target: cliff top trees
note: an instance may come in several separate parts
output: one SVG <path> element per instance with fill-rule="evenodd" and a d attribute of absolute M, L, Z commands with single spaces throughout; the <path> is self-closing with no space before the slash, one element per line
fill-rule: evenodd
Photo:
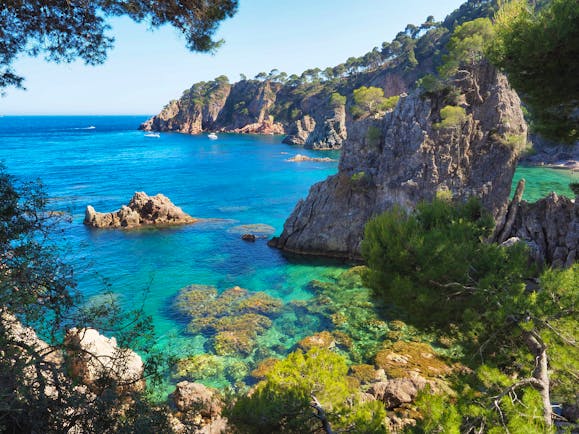
<path fill-rule="evenodd" d="M 59 62 L 70 62 L 78 58 L 93 66 L 104 62 L 107 52 L 112 46 L 114 39 L 105 33 L 110 29 L 105 18 L 115 16 L 127 16 L 137 22 L 145 22 L 152 27 L 158 27 L 168 23 L 184 34 L 188 48 L 194 51 L 210 51 L 219 46 L 220 41 L 214 41 L 212 37 L 220 21 L 235 14 L 239 0 L 212 0 L 208 1 L 190 0 L 179 2 L 166 1 L 154 2 L 147 2 L 136 0 L 121 0 L 73 1 L 59 0 L 29 1 L 9 0 L 3 2 L 0 17 L 0 89 L 9 86 L 22 86 L 23 77 L 17 75 L 12 68 L 12 64 L 16 58 L 22 55 L 36 56 L 43 54 L 48 61 Z"/>
<path fill-rule="evenodd" d="M 394 107 L 398 101 L 398 96 L 389 97 L 389 98 L 384 97 L 384 93 L 383 89 L 375 87 L 369 87 L 363 86 L 354 90 L 353 93 L 354 104 L 351 109 L 351 111 L 354 117 L 359 118 L 365 116 L 376 116 Z"/>
<path fill-rule="evenodd" d="M 491 60 L 506 72 L 514 88 L 522 94 L 523 101 L 527 104 L 533 120 L 535 130 L 547 137 L 557 140 L 571 143 L 579 138 L 579 114 L 577 110 L 579 103 L 579 18 L 579 8 L 575 0 L 551 0 L 545 7 L 532 10 L 524 0 L 516 0 L 504 5 L 495 16 L 495 30 L 497 36 L 488 51 Z"/>

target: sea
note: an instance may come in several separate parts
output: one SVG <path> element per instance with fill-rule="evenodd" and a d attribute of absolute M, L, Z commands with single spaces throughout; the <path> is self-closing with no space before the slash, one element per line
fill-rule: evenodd
<path fill-rule="evenodd" d="M 0 159 L 8 172 L 22 180 L 41 180 L 49 199 L 49 209 L 71 217 L 58 240 L 64 259 L 74 267 L 78 287 L 87 300 L 97 300 L 109 291 L 125 310 L 143 306 L 145 312 L 152 317 L 157 337 L 151 344 L 179 357 L 211 353 L 210 336 L 186 333 L 187 320 L 175 313 L 173 302 L 181 289 L 190 285 L 212 285 L 220 292 L 237 285 L 253 292 L 262 291 L 287 303 L 311 299 L 310 281 L 332 279 L 349 265 L 320 259 L 290 257 L 266 245 L 267 237 L 280 233 L 284 222 L 300 199 L 305 197 L 313 184 L 337 172 L 339 152 L 302 149 L 282 143 L 282 136 L 220 134 L 218 139 L 174 133 L 161 133 L 159 137 L 150 137 L 136 128 L 149 116 L 0 116 Z M 86 227 L 83 222 L 86 205 L 91 205 L 99 212 L 115 211 L 128 202 L 137 190 L 152 195 L 163 193 L 190 215 L 203 219 L 200 223 L 182 227 L 135 230 L 99 230 Z M 527 181 L 524 199 L 533 201 L 552 191 L 571 196 L 568 184 L 578 180 L 568 171 L 531 167 L 519 167 L 513 183 L 523 176 Z M 283 321 L 274 321 L 268 344 L 280 357 L 292 350 L 298 340 L 323 328 L 324 324 L 313 322 L 289 329 Z M 241 241 L 241 234 L 252 229 L 244 225 L 258 225 L 264 236 L 253 242 Z M 298 153 L 314 157 L 332 157 L 334 162 L 287 162 Z M 224 375 L 214 375 L 204 382 L 221 387 L 229 382 Z M 258 355 L 243 359 L 252 368 L 259 362 Z"/>

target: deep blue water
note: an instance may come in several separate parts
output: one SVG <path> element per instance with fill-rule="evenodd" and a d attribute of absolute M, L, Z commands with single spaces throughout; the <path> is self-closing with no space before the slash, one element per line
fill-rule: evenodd
<path fill-rule="evenodd" d="M 135 307 L 144 299 L 146 311 L 153 316 L 157 330 L 161 336 L 160 344 L 177 348 L 182 354 L 207 351 L 205 337 L 184 335 L 183 325 L 170 314 L 169 304 L 179 289 L 191 284 L 214 285 L 221 290 L 237 285 L 253 291 L 263 291 L 287 301 L 311 297 L 306 284 L 339 270 L 339 266 L 308 259 L 297 262 L 288 260 L 278 251 L 267 247 L 264 238 L 253 243 L 242 242 L 234 226 L 257 223 L 271 225 L 277 234 L 299 198 L 305 197 L 311 185 L 337 171 L 337 163 L 292 163 L 284 161 L 297 153 L 338 158 L 338 153 L 317 152 L 282 144 L 280 136 L 247 136 L 223 134 L 214 142 L 205 137 L 163 133 L 159 139 L 149 138 L 136 129 L 147 116 L 85 116 L 81 117 L 0 117 L 0 157 L 9 172 L 23 179 L 41 178 L 51 199 L 50 209 L 71 213 L 72 219 L 61 240 L 68 261 L 74 265 L 80 289 L 88 298 L 97 296 L 109 285 L 124 306 Z M 112 211 L 127 203 L 136 190 L 151 194 L 163 193 L 192 216 L 216 220 L 179 228 L 131 231 L 87 229 L 82 223 L 86 205 L 93 205 L 97 211 Z M 521 173 L 528 179 L 527 189 L 533 195 L 542 195 L 552 189 L 565 191 L 569 174 L 550 170 L 525 168 Z M 316 324 L 282 339 L 284 326 L 282 322 L 270 336 L 284 343 L 287 350 Z"/>

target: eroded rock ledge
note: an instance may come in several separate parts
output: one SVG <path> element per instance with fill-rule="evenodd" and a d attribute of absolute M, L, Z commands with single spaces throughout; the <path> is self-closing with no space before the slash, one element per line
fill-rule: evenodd
<path fill-rule="evenodd" d="M 127 206 L 122 206 L 120 210 L 107 213 L 96 212 L 92 206 L 88 205 L 85 212 L 84 224 L 91 227 L 98 228 L 123 228 L 128 229 L 148 225 L 158 225 L 162 226 L 191 224 L 199 220 L 183 212 L 181 208 L 176 206 L 167 197 L 162 194 L 158 194 L 154 196 L 149 196 L 143 192 L 136 192 Z"/>

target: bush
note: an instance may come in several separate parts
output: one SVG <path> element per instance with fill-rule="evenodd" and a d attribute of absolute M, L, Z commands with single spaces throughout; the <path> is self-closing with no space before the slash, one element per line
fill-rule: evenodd
<path fill-rule="evenodd" d="M 354 90 L 353 93 L 354 104 L 351 109 L 352 115 L 356 118 L 367 116 L 375 116 L 392 108 L 397 104 L 399 97 L 396 96 L 385 98 L 383 89 L 375 87 L 369 87 L 363 86 Z"/>
<path fill-rule="evenodd" d="M 330 103 L 331 107 L 335 108 L 346 105 L 347 98 L 344 96 L 336 92 L 334 92 L 330 97 Z"/>
<path fill-rule="evenodd" d="M 492 292 L 507 282 L 516 281 L 526 267 L 526 254 L 520 245 L 510 250 L 493 244 L 482 243 L 492 232 L 494 223 L 491 217 L 474 198 L 458 206 L 446 199 L 436 199 L 431 203 L 420 204 L 415 213 L 408 213 L 400 208 L 395 208 L 373 219 L 366 226 L 361 250 L 369 268 L 364 277 L 365 283 L 387 300 L 405 308 L 412 322 L 424 326 L 446 326 L 450 323 L 460 322 L 479 309 L 487 292 L 468 289 L 478 285 Z M 431 306 L 438 306 L 434 311 Z"/>
<path fill-rule="evenodd" d="M 355 388 L 347 377 L 348 369 L 345 358 L 327 349 L 314 348 L 304 354 L 300 351 L 290 354 L 287 358 L 276 363 L 266 375 L 265 381 L 261 382 L 250 396 L 241 397 L 227 413 L 229 421 L 241 432 L 253 433 L 258 432 L 287 432 L 292 433 L 315 432 L 321 429 L 321 421 L 314 416 L 315 411 L 312 407 L 312 395 L 316 398 L 326 413 L 328 421 L 334 429 L 348 428 L 360 433 L 380 433 L 386 431 L 382 425 L 386 414 L 383 406 L 380 402 L 362 403 L 358 401 Z"/>
<path fill-rule="evenodd" d="M 433 125 L 436 128 L 454 128 L 462 125 L 466 118 L 466 112 L 464 108 L 455 106 L 447 105 L 441 109 L 440 113 L 441 117 L 441 122 Z"/>

